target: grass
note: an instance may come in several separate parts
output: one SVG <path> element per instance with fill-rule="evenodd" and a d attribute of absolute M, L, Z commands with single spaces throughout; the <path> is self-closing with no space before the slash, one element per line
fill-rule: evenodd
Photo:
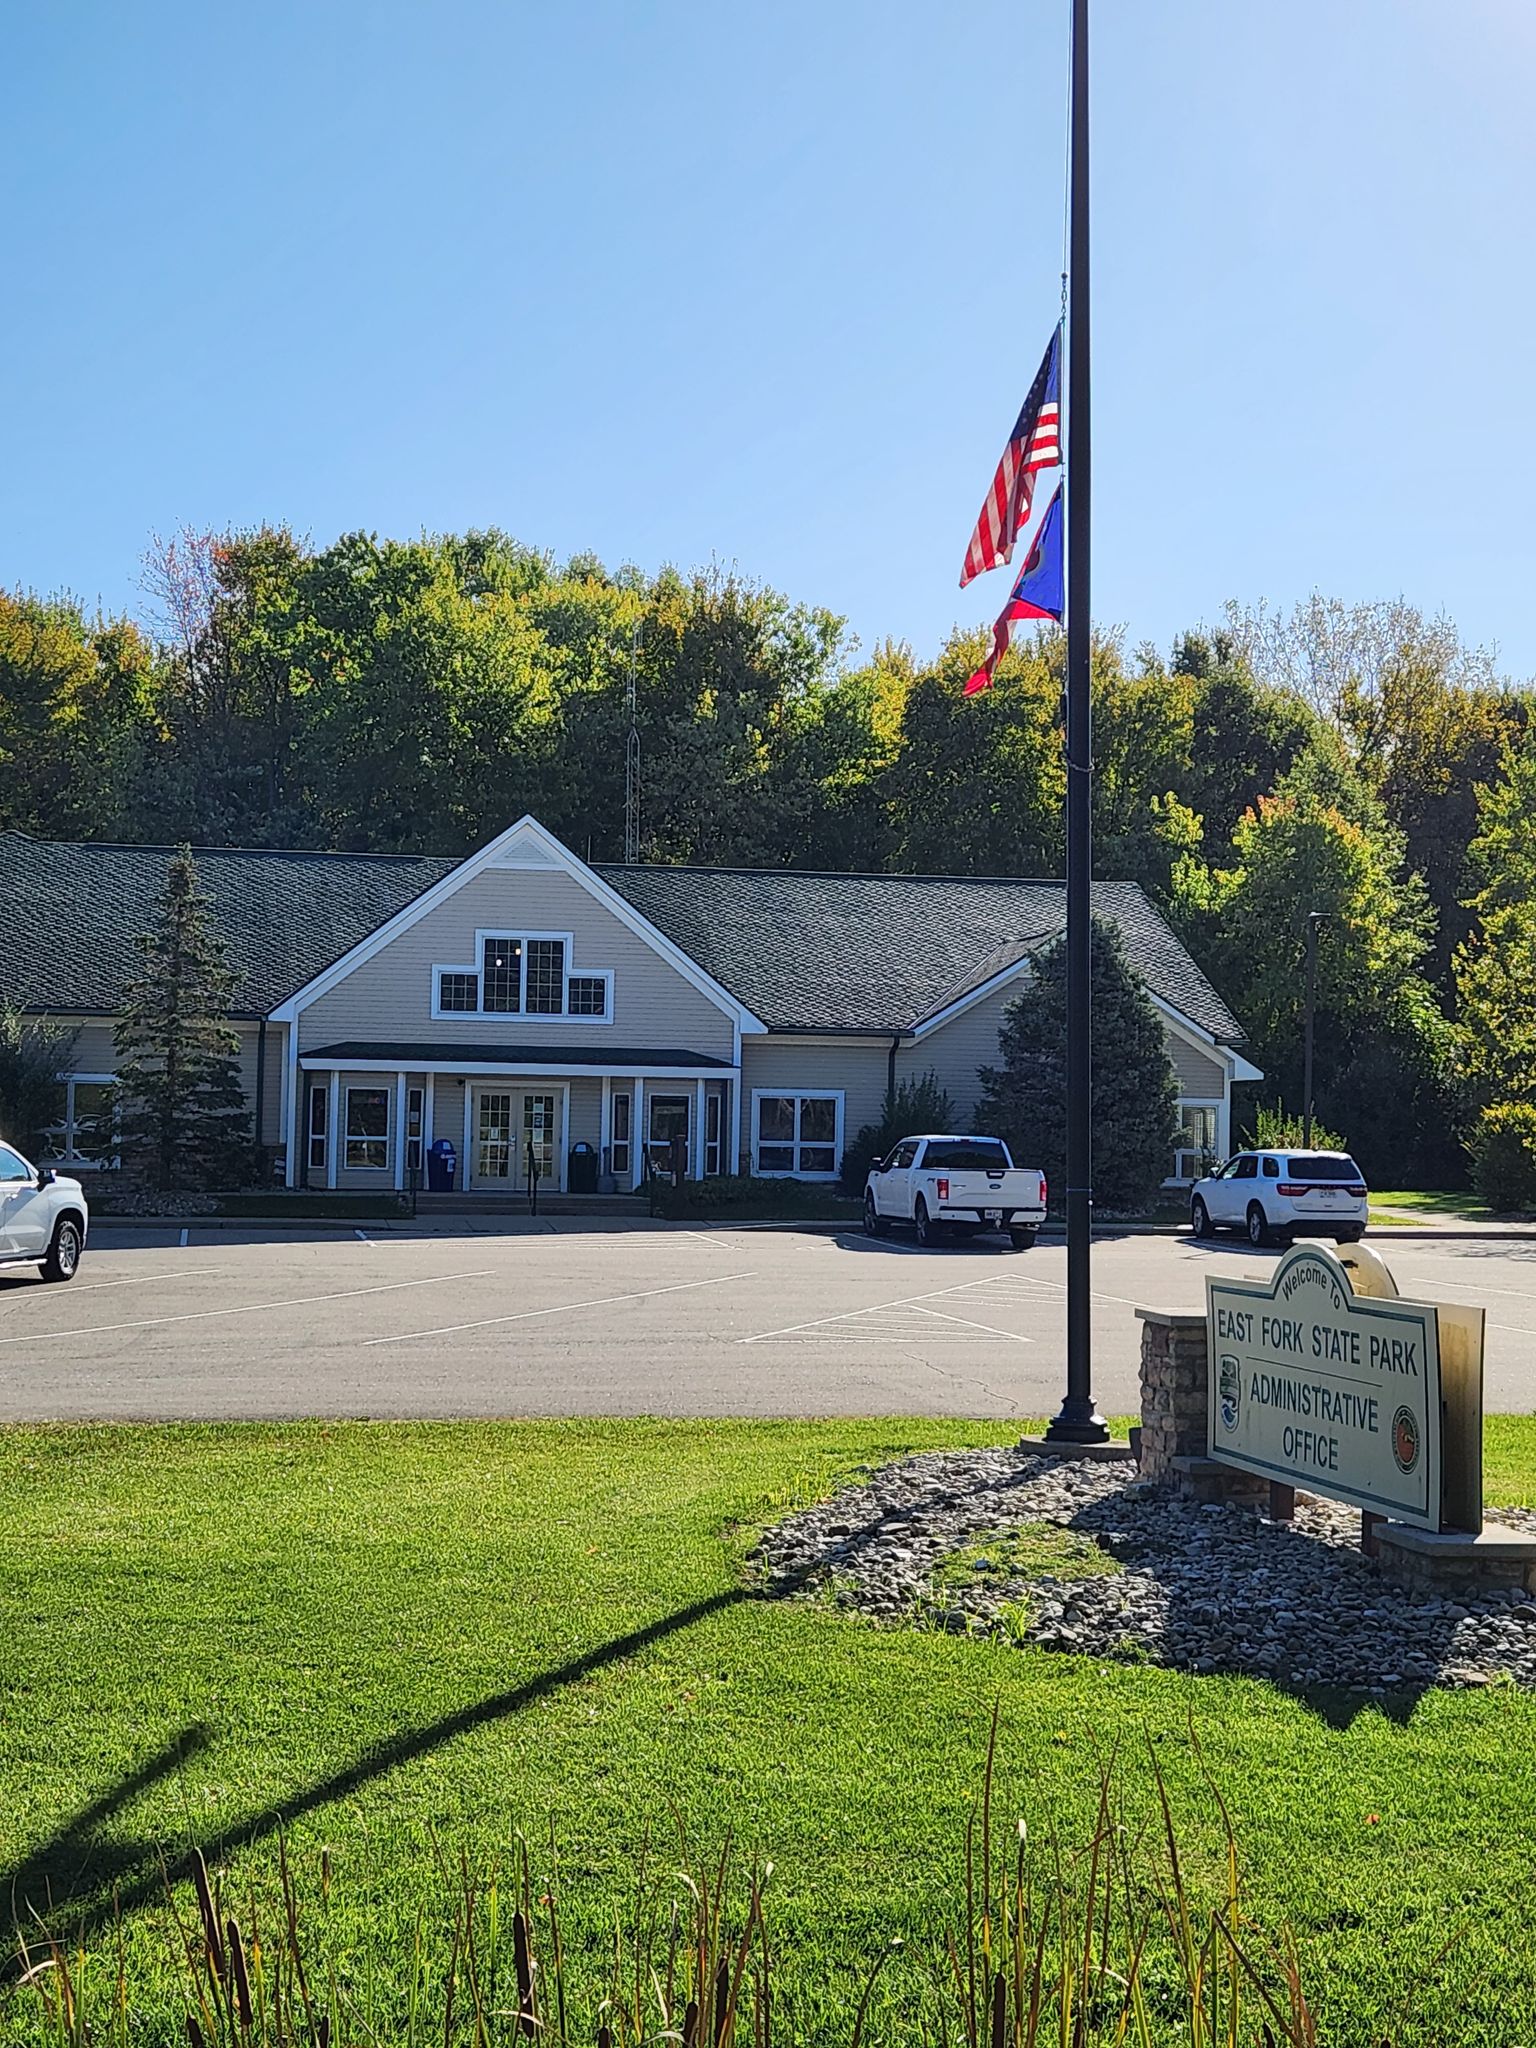
<path fill-rule="evenodd" d="M 1227 1882 L 1223 1796 L 1240 1840 L 1248 1914 L 1267 1930 L 1292 1922 L 1327 2043 L 1453 2048 L 1536 2036 L 1531 1822 L 1536 1815 L 1536 1701 L 1513 1688 L 1427 1696 L 1392 1713 L 1299 1699 L 1264 1683 L 1113 1666 L 928 1632 L 881 1628 L 827 1607 L 740 1599 L 741 1563 L 754 1524 L 904 1450 L 1011 1436 L 981 1425 L 892 1422 L 26 1428 L 0 1434 L 0 1841 L 6 1896 L 62 1925 L 97 1905 L 84 1965 L 110 1993 L 121 1975 L 139 2013 L 134 2043 L 185 2042 L 184 1955 L 167 1932 L 160 1857 L 179 1871 L 200 1846 L 235 1900 L 274 1893 L 281 1839 L 305 1903 L 324 1923 L 329 1964 L 375 2017 L 371 2040 L 403 2042 L 415 1960 L 448 1952 L 443 1870 L 513 1860 L 516 1831 L 560 1840 L 565 1947 L 573 1956 L 609 1954 L 641 1846 L 675 1864 L 677 1826 L 707 1862 L 731 1830 L 743 1859 L 769 1855 L 781 2039 L 846 2042 L 870 1967 L 900 1938 L 872 1996 L 865 2039 L 894 2041 L 895 2015 L 929 1977 L 935 1914 L 963 1882 L 961 1846 L 995 1702 L 999 1717 L 999 1810 L 1074 1844 L 1094 1836 L 1102 1757 L 1116 1751 L 1129 1825 L 1160 1826 L 1150 1757 L 1162 1768 L 1190 1889 L 1218 1903 Z M 1536 1502 L 1536 1419 L 1493 1418 L 1487 1448 L 1490 1499 Z M 0 1992 L 0 2038 L 11 2048 L 49 2041 L 36 1997 Z M 1177 1975 L 1166 1943 L 1149 1958 L 1152 1978 Z"/>
<path fill-rule="evenodd" d="M 1373 1189 L 1370 1197 L 1372 1222 L 1377 1221 L 1376 1206 L 1412 1212 L 1414 1216 L 1450 1218 L 1471 1221 L 1486 1221 L 1494 1218 L 1494 1213 L 1480 1198 L 1470 1191 L 1384 1191 Z"/>

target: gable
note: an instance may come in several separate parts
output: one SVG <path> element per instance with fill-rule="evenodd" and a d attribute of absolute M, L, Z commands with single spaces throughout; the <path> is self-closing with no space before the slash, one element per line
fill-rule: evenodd
<path fill-rule="evenodd" d="M 486 865 L 422 910 L 400 920 L 395 930 L 360 949 L 357 958 L 328 973 L 319 991 L 296 1002 L 301 1050 L 341 1040 L 399 1039 L 468 1044 L 492 1039 L 510 1048 L 569 1035 L 584 1043 L 685 1046 L 702 1053 L 731 1056 L 735 1019 L 561 865 Z M 612 999 L 604 1022 L 538 1013 L 433 1013 L 436 969 L 476 969 L 481 934 L 558 935 L 566 940 L 568 966 L 574 974 L 612 974 Z"/>

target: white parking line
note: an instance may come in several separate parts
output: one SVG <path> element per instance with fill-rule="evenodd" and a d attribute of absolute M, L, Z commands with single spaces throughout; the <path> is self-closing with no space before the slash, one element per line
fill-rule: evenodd
<path fill-rule="evenodd" d="M 23 1335 L 0 1338 L 0 1345 L 61 1341 L 68 1338 L 97 1336 L 192 1321 L 228 1317 L 369 1295 L 489 1276 L 498 1269 L 478 1269 L 473 1271 L 326 1293 L 308 1297 L 299 1297 L 125 1322 L 115 1325 L 84 1327 L 51 1332 L 33 1331 Z"/>
<path fill-rule="evenodd" d="M 186 1277 L 184 1272 L 157 1271 L 149 1274 L 142 1274 L 115 1279 L 71 1284 L 68 1299 L 72 1299 L 85 1292 L 125 1286 L 146 1284 L 172 1279 L 181 1280 Z M 234 1271 L 234 1268 L 193 1268 L 197 1277 Z M 6 1300 L 21 1300 L 27 1297 L 23 1294 L 7 1296 Z M 58 1296 L 50 1291 L 48 1298 L 58 1302 Z"/>
<path fill-rule="evenodd" d="M 1030 1344 L 1035 1340 L 1027 1335 L 998 1330 L 993 1327 L 919 1305 L 914 1305 L 913 1312 L 922 1316 L 981 1331 L 987 1334 L 1023 1344 Z"/>
<path fill-rule="evenodd" d="M 949 1297 L 991 1284 L 993 1278 L 1000 1279 L 1004 1276 L 990 1276 L 868 1306 L 858 1310 L 836 1313 L 738 1340 L 744 1344 L 760 1343 L 797 1334 L 803 1331 L 875 1315 L 891 1309 L 914 1308 L 923 1303 Z M 1011 1333 L 992 1331 L 996 1335 L 1006 1337 Z M 990 1326 L 975 1325 L 983 1330 Z"/>
<path fill-rule="evenodd" d="M 367 1341 L 365 1348 L 415 1341 L 584 1309 L 643 1299 L 722 1284 L 756 1276 L 751 1272 L 740 1272 L 652 1289 L 628 1292 L 612 1296 L 555 1305 L 544 1308 L 516 1312 L 463 1324 L 389 1336 Z"/>

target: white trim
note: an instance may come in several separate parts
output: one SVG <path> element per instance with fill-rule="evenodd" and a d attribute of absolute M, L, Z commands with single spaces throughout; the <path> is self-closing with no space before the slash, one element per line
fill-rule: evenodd
<path fill-rule="evenodd" d="M 340 1075 L 338 1069 L 327 1069 L 327 1136 L 326 1185 L 328 1190 L 336 1190 L 337 1184 L 339 1144 L 338 1133 L 340 1085 Z"/>
<path fill-rule="evenodd" d="M 1215 1112 L 1215 1140 L 1213 1151 L 1217 1161 L 1228 1156 L 1224 1140 L 1230 1114 L 1230 1099 L 1226 1092 L 1219 1096 L 1186 1095 L 1181 1092 L 1177 1097 L 1181 1121 L 1184 1109 L 1205 1109 Z M 1176 1142 L 1174 1149 L 1174 1172 L 1164 1178 L 1162 1186 L 1174 1188 L 1183 1188 L 1192 1185 L 1194 1179 L 1201 1177 L 1199 1173 L 1186 1179 L 1176 1171 L 1180 1156 L 1193 1149 Z"/>
<path fill-rule="evenodd" d="M 525 865 L 539 870 L 562 869 L 695 988 L 748 1033 L 765 1032 L 766 1026 L 722 985 L 531 816 L 526 814 L 395 914 L 273 1009 L 269 1020 L 295 1022 L 300 1012 L 451 898 L 472 879 L 491 868 L 514 869 L 525 864 L 506 857 L 523 841 L 533 856 Z"/>
<path fill-rule="evenodd" d="M 463 1142 L 461 1154 L 460 1181 L 460 1191 L 466 1193 L 470 1191 L 473 1132 L 473 1086 L 467 1078 L 463 1084 L 464 1099 L 463 1112 Z"/>
<path fill-rule="evenodd" d="M 425 1188 L 428 1155 L 431 1144 L 435 1138 L 435 1073 L 429 1069 L 424 1076 L 424 1091 L 422 1129 L 421 1185 Z"/>
<path fill-rule="evenodd" d="M 403 1191 L 405 1183 L 405 1167 L 407 1119 L 407 1069 L 397 1069 L 396 1082 L 395 1126 L 393 1152 L 393 1184 L 396 1192 Z"/>
<path fill-rule="evenodd" d="M 813 1182 L 832 1182 L 838 1179 L 844 1146 L 845 1090 L 796 1085 L 754 1088 L 751 1093 L 750 1143 L 751 1149 L 751 1173 L 754 1178 L 782 1178 Z M 761 1170 L 758 1162 L 760 1145 L 758 1104 L 762 1098 L 831 1099 L 836 1103 L 833 1168 L 824 1172 L 797 1172 L 792 1169 Z M 802 1146 L 798 1136 L 799 1112 L 796 1116 L 797 1137 L 792 1147 L 797 1153 Z"/>
<path fill-rule="evenodd" d="M 406 1071 L 457 1078 L 461 1076 L 526 1076 L 565 1079 L 598 1079 L 605 1070 L 598 1062 L 580 1064 L 540 1061 L 474 1062 L 447 1058 L 433 1062 L 413 1062 Z M 637 1069 L 607 1068 L 616 1079 L 642 1075 L 654 1079 L 728 1079 L 733 1070 L 724 1066 L 689 1066 L 670 1067 L 648 1066 Z M 371 1058 L 337 1059 L 323 1055 L 301 1055 L 300 1066 L 306 1071 L 365 1073 L 394 1073 L 398 1063 Z"/>
<path fill-rule="evenodd" d="M 523 1118 L 526 1096 L 546 1094 L 554 1095 L 558 1102 L 552 1144 L 555 1192 L 567 1192 L 570 1084 L 556 1081 L 550 1087 L 482 1087 L 477 1093 L 508 1093 L 513 1105 L 510 1139 L 510 1173 L 506 1181 L 477 1181 L 474 1167 L 475 1151 L 469 1148 L 477 1142 L 473 1107 L 477 1094 L 476 1086 L 466 1081 L 466 1147 L 463 1192 L 527 1193 L 527 1179 L 522 1174 L 525 1133 Z M 540 1184 L 549 1187 L 547 1179 Z"/>
<path fill-rule="evenodd" d="M 307 1156 L 308 1135 L 304 1109 L 305 1091 L 300 1084 L 297 1027 L 288 1022 L 282 1027 L 285 1033 L 284 1064 L 286 1087 L 285 1166 L 285 1185 L 291 1189 L 300 1185 L 300 1165 L 298 1154 L 301 1127 Z M 307 1185 L 307 1170 L 304 1177 Z"/>
<path fill-rule="evenodd" d="M 705 1176 L 705 1111 L 707 1083 L 701 1078 L 695 1083 L 695 1110 L 693 1118 L 692 1145 L 692 1177 L 701 1182 Z"/>
<path fill-rule="evenodd" d="M 599 1143 L 598 1152 L 600 1176 L 609 1172 L 608 1162 L 611 1124 L 611 1098 L 612 1078 L 606 1071 L 601 1078 Z"/>
<path fill-rule="evenodd" d="M 101 1170 L 116 1169 L 121 1165 L 115 1109 L 108 1103 L 113 1127 L 110 1157 L 90 1157 L 76 1149 L 77 1123 L 75 1104 L 75 1088 L 82 1083 L 91 1086 L 112 1087 L 117 1081 L 116 1073 L 70 1070 L 55 1077 L 65 1086 L 64 1116 L 61 1123 L 49 1127 L 42 1135 L 40 1158 L 50 1164 L 69 1166 L 76 1165 Z M 54 1151 L 47 1142 L 55 1130 L 62 1136 L 62 1149 Z"/>
<path fill-rule="evenodd" d="M 643 1187 L 648 1154 L 648 1143 L 646 1121 L 646 1075 L 634 1074 L 631 1109 L 631 1188 L 637 1192 Z"/>

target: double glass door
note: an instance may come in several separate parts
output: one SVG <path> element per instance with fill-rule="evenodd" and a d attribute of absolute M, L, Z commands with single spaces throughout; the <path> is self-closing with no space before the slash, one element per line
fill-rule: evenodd
<path fill-rule="evenodd" d="M 558 1178 L 558 1131 L 559 1095 L 553 1091 L 526 1091 L 482 1089 L 476 1093 L 474 1112 L 473 1186 L 487 1188 L 526 1189 L 529 1181 L 530 1157 L 540 1182 L 547 1183 Z"/>

